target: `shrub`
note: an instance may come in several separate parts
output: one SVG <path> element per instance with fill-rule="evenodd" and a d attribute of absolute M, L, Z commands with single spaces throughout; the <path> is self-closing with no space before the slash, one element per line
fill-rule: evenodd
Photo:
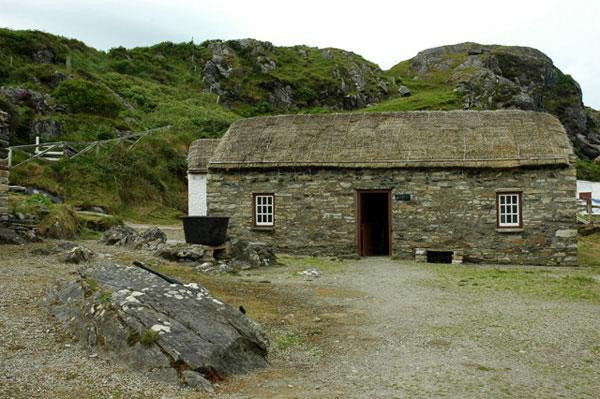
<path fill-rule="evenodd" d="M 120 105 L 112 93 L 107 88 L 89 81 L 77 79 L 67 80 L 60 83 L 53 93 L 58 101 L 67 105 L 71 112 L 80 113 L 87 113 L 110 117 L 116 117 L 121 109 Z"/>
<path fill-rule="evenodd" d="M 43 194 L 34 194 L 30 196 L 29 196 L 25 202 L 26 205 L 42 205 L 46 207 L 50 207 L 53 204 L 51 199 L 45 195 Z"/>
<path fill-rule="evenodd" d="M 151 329 L 147 329 L 144 334 L 140 339 L 140 343 L 144 346 L 148 347 L 154 344 L 158 339 L 158 333 L 155 331 Z"/>
<path fill-rule="evenodd" d="M 75 239 L 80 230 L 79 222 L 75 211 L 69 205 L 61 204 L 52 206 L 49 212 L 42 220 L 40 224 L 40 232 L 46 237 L 60 239 Z"/>

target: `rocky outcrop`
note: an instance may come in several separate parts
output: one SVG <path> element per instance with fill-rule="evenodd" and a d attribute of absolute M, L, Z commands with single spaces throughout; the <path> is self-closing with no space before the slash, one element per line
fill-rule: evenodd
<path fill-rule="evenodd" d="M 124 246 L 134 249 L 154 251 L 155 256 L 171 261 L 188 263 L 202 272 L 230 272 L 247 269 L 271 266 L 277 264 L 277 258 L 272 248 L 260 243 L 234 238 L 217 247 L 197 244 L 179 243 L 167 243 L 166 236 L 159 228 L 153 227 L 140 234 L 132 228 L 124 225 L 118 225 L 104 232 L 103 236 L 100 242 L 109 245 Z"/>
<path fill-rule="evenodd" d="M 123 225 L 117 225 L 104 232 L 103 236 L 100 241 L 102 243 L 108 245 L 124 246 L 135 249 L 155 250 L 161 247 L 167 240 L 166 234 L 156 227 L 152 227 L 139 234 L 134 228 Z"/>
<path fill-rule="evenodd" d="M 337 49 L 319 49 L 302 46 L 290 48 L 273 46 L 271 43 L 248 39 L 227 41 L 210 41 L 203 44 L 209 56 L 205 58 L 202 72 L 205 89 L 220 96 L 220 101 L 231 106 L 249 105 L 255 107 L 260 107 L 261 112 L 270 110 L 287 111 L 308 107 L 326 106 L 335 109 L 355 109 L 380 101 L 388 97 L 388 88 L 382 72 L 377 66 L 352 53 Z"/>
<path fill-rule="evenodd" d="M 167 244 L 154 253 L 157 256 L 172 261 L 193 263 L 200 272 L 231 272 L 255 268 L 272 266 L 277 264 L 277 258 L 272 248 L 263 244 L 240 239 L 232 239 L 218 247 L 213 247 L 196 244 Z"/>
<path fill-rule="evenodd" d="M 24 88 L 20 87 L 8 87 L 2 86 L 0 89 L 0 94 L 4 95 L 10 102 L 16 105 L 26 105 L 34 109 L 38 112 L 42 112 L 46 110 L 47 106 L 46 99 L 44 95 L 37 91 Z"/>
<path fill-rule="evenodd" d="M 565 127 L 574 145 L 583 153 L 592 159 L 600 154 L 600 134 L 590 126 L 594 123 L 585 113 L 582 98 L 581 88 L 573 78 L 559 70 L 548 56 L 533 48 L 512 46 L 484 45 L 473 43 L 463 43 L 455 45 L 443 46 L 422 51 L 409 61 L 410 79 L 430 81 L 451 85 L 462 100 L 462 106 L 466 109 L 490 109 L 513 108 L 549 112 L 557 116 Z"/>
<path fill-rule="evenodd" d="M 228 260 L 232 268 L 237 269 L 243 269 L 265 267 L 272 266 L 277 263 L 277 258 L 272 248 L 263 244 L 236 238 L 229 241 L 226 245 L 226 251 L 218 258 Z"/>
<path fill-rule="evenodd" d="M 96 255 L 93 251 L 86 247 L 78 245 L 64 251 L 63 253 L 59 254 L 58 258 L 61 262 L 68 263 L 78 264 L 88 262 L 93 259 Z"/>
<path fill-rule="evenodd" d="M 34 51 L 31 55 L 32 59 L 35 63 L 42 64 L 48 64 L 53 63 L 53 62 L 55 58 L 54 52 L 50 49 L 45 48 Z"/>
<path fill-rule="evenodd" d="M 266 356 L 269 345 L 268 338 L 258 325 L 241 312 L 211 296 L 205 288 L 195 283 L 185 284 L 173 284 L 158 275 L 138 267 L 123 267 L 109 262 L 80 270 L 75 281 L 61 283 L 49 294 L 49 306 L 52 315 L 65 332 L 80 340 L 83 345 L 156 379 L 176 384 L 211 389 L 211 382 L 217 382 L 227 377 L 267 366 Z"/>
<path fill-rule="evenodd" d="M 63 130 L 63 124 L 53 119 L 39 119 L 33 121 L 31 125 L 31 132 L 32 138 L 37 136 L 40 137 L 41 142 L 56 141 L 58 136 L 62 134 Z"/>

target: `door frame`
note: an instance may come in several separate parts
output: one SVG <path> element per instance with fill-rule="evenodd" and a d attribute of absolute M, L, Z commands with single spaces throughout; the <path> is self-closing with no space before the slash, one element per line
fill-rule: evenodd
<path fill-rule="evenodd" d="M 369 193 L 387 193 L 388 201 L 388 256 L 392 256 L 393 252 L 392 247 L 392 189 L 356 189 L 356 198 L 355 202 L 356 208 L 356 234 L 357 252 L 359 256 L 363 257 L 362 240 L 362 230 L 361 226 L 362 218 L 362 194 Z"/>

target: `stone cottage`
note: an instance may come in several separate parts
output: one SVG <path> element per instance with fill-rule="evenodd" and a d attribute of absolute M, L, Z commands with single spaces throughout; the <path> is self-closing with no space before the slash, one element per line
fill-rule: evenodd
<path fill-rule="evenodd" d="M 230 235 L 268 243 L 281 252 L 326 255 L 380 255 L 420 261 L 508 263 L 517 264 L 574 265 L 577 261 L 574 153 L 564 129 L 557 119 L 549 114 L 514 110 L 498 111 L 440 111 L 389 113 L 358 113 L 259 117 L 240 120 L 231 126 L 216 148 L 207 145 L 195 149 L 205 155 L 190 158 L 208 160 L 200 165 L 190 163 L 190 173 L 197 167 L 205 172 L 208 214 L 230 216 Z"/>
<path fill-rule="evenodd" d="M 8 176 L 9 178 L 8 169 L 8 150 L 9 142 L 8 119 L 8 115 L 4 112 L 0 111 L 0 227 L 4 226 L 8 221 L 8 187 L 9 183 Z"/>

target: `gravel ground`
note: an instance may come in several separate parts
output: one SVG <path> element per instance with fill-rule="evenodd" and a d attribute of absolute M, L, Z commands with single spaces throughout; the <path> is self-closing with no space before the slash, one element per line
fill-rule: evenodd
<path fill-rule="evenodd" d="M 430 284 L 440 277 L 429 267 L 370 257 L 334 271 L 326 270 L 320 278 L 307 278 L 280 267 L 254 271 L 238 276 L 218 277 L 242 297 L 251 293 L 243 291 L 248 284 L 261 282 L 264 290 L 273 293 L 273 301 L 287 306 L 257 316 L 273 337 L 274 347 L 270 369 L 226 380 L 217 390 L 216 396 L 226 398 L 428 398 L 432 397 L 493 398 L 599 398 L 600 387 L 600 304 L 593 301 L 551 300 L 505 291 L 463 289 Z M 68 278 L 75 267 L 57 263 L 53 257 L 29 255 L 34 246 L 22 247 L 0 246 L 0 380 L 0 397 L 98 397 L 201 398 L 207 394 L 149 381 L 140 373 L 122 368 L 62 337 L 48 321 L 43 303 L 44 292 L 58 278 Z M 97 251 L 109 253 L 114 257 L 133 255 L 126 250 L 85 243 Z"/>

